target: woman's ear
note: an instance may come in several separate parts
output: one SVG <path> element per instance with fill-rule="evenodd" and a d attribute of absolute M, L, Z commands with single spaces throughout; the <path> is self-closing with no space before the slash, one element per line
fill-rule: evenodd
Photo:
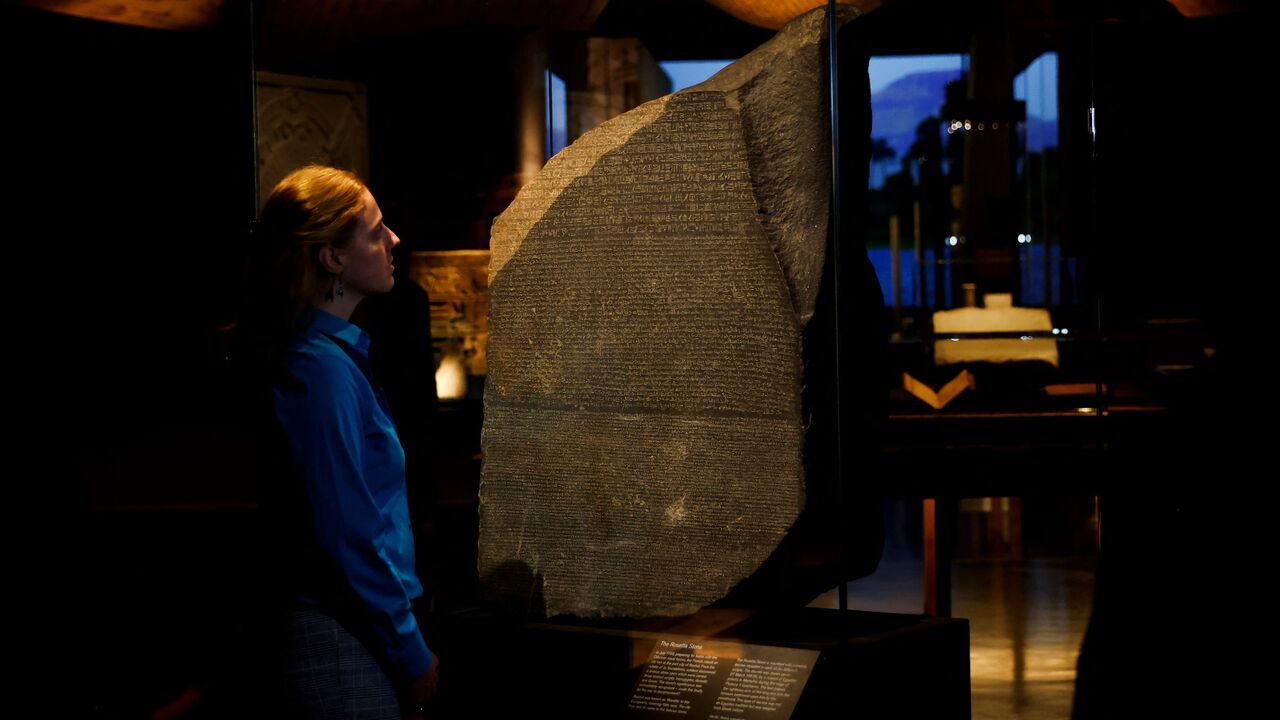
<path fill-rule="evenodd" d="M 331 246 L 326 245 L 320 249 L 319 258 L 326 270 L 335 275 L 341 274 L 343 266 L 343 256 Z"/>

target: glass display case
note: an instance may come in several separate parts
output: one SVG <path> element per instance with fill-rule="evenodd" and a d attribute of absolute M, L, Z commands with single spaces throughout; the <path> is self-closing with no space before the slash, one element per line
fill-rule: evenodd
<path fill-rule="evenodd" d="M 952 559 L 999 549 L 1011 561 L 1033 546 L 1096 559 L 1099 537 L 1118 538 L 1110 562 L 1154 583 L 1175 561 L 1147 561 L 1140 538 L 1188 532 L 1180 519 L 1195 491 L 1182 469 L 1238 442 L 1259 354 L 1249 353 L 1270 265 L 1231 243 L 1255 235 L 1249 152 L 1213 146 L 1203 128 L 1247 122 L 1256 42 L 1242 3 L 854 0 L 834 33 L 824 14 L 781 52 L 773 42 L 787 22 L 827 2 L 576 0 L 369 3 L 236 0 L 201 5 L 26 0 L 6 10 L 4 34 L 24 105 L 18 154 L 32 190 L 19 229 L 58 243 L 58 287 L 21 288 L 24 298 L 56 297 L 86 316 L 73 328 L 39 309 L 30 338 L 42 351 L 47 420 L 80 449 L 67 475 L 77 517 L 61 551 L 93 598 L 92 661 L 111 670 L 73 700 L 101 715 L 170 711 L 235 715 L 252 693 L 252 662 L 233 669 L 261 634 L 256 483 L 262 479 L 236 355 L 246 256 L 261 203 L 283 175 L 308 162 L 349 168 L 366 181 L 398 236 L 395 290 L 366 302 L 352 319 L 372 336 L 372 366 L 386 392 L 404 445 L 428 636 L 452 666 L 445 716 L 563 693 L 638 718 L 655 712 L 657 671 L 719 683 L 751 662 L 809 668 L 789 680 L 817 690 L 793 709 L 802 718 L 852 703 L 832 679 L 856 676 L 867 708 L 899 713 L 903 697 L 929 701 L 903 678 L 929 647 L 937 702 L 969 705 L 968 626 L 951 618 Z M 921 555 L 908 615 L 886 620 L 859 590 L 879 583 L 886 524 L 890 541 Z M 209 626 L 184 639 L 166 629 L 190 626 L 190 602 Z"/>

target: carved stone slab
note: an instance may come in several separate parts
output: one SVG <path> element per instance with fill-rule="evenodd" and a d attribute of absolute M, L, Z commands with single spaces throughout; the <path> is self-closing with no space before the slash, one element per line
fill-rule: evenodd
<path fill-rule="evenodd" d="M 369 179 L 369 161 L 367 115 L 367 94 L 363 85 L 351 82 L 259 72 L 256 76 L 258 101 L 259 205 L 263 202 L 277 183 L 293 170 L 310 163 L 325 164 L 352 170 L 362 178 Z"/>
<path fill-rule="evenodd" d="M 480 573 L 490 593 L 519 603 L 539 599 L 548 615 L 636 616 L 688 614 L 718 599 L 766 560 L 804 505 L 801 331 L 813 308 L 824 257 L 830 190 L 824 11 L 798 18 L 774 39 L 700 86 L 644 104 L 588 133 L 550 161 L 493 226 L 490 274 L 490 338 L 481 495 Z"/>

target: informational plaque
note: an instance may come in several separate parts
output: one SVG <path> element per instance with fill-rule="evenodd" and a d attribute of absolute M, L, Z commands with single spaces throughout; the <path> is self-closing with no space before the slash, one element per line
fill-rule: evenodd
<path fill-rule="evenodd" d="M 664 639 L 657 642 L 630 696 L 625 717 L 633 719 L 670 718 L 688 718 L 692 720 L 773 720 L 791 717 L 820 651 L 771 646 L 679 639 Z"/>

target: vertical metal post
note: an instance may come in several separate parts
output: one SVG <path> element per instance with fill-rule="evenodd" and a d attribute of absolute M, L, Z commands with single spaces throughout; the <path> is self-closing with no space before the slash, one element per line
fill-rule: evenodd
<path fill-rule="evenodd" d="M 259 201 L 261 194 L 259 171 L 260 164 L 259 151 L 256 61 L 256 5 L 254 0 L 247 0 L 246 4 L 249 57 L 249 85 L 251 96 L 251 124 L 250 135 L 253 178 L 252 185 L 252 198 L 249 210 L 250 226 L 256 223 Z"/>
<path fill-rule="evenodd" d="M 842 517 L 845 504 L 843 485 L 844 474 L 842 425 L 843 395 L 841 388 L 840 291 L 843 266 L 841 256 L 842 235 L 841 206 L 839 123 L 838 23 L 835 0 L 828 0 L 827 7 L 828 35 L 828 70 L 831 131 L 831 213 L 833 278 L 832 289 L 834 310 L 833 317 L 835 379 L 834 384 L 836 401 L 835 418 L 836 458 L 835 477 L 838 517 Z M 837 554 L 839 570 L 838 598 L 840 610 L 848 610 L 848 589 L 846 579 L 848 572 L 848 560 L 842 538 L 837 533 Z"/>

